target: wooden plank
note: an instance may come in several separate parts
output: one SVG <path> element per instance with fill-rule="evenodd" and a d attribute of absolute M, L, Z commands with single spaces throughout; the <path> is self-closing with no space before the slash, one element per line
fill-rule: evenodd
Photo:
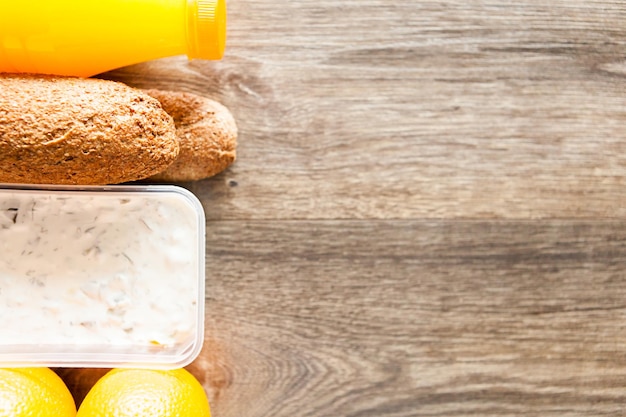
<path fill-rule="evenodd" d="M 131 67 L 103 75 L 135 86 L 185 90 L 216 98 L 231 108 L 241 128 L 239 160 L 233 168 L 214 179 L 190 185 L 208 206 L 210 219 L 493 218 L 623 217 L 626 213 L 626 142 L 623 128 L 626 118 L 624 45 L 626 41 L 626 8 L 621 1 L 502 1 L 390 2 L 383 0 L 309 0 L 297 1 L 231 1 L 228 54 L 222 62 L 189 62 L 184 58 L 171 58 Z"/>
<path fill-rule="evenodd" d="M 549 416 L 618 415 L 623 412 L 626 365 L 624 322 L 626 315 L 626 244 L 626 224 L 618 221 L 545 220 L 541 221 L 378 221 L 208 222 L 207 336 L 205 350 L 190 369 L 205 383 L 216 416 L 331 416 L 540 415 Z"/>

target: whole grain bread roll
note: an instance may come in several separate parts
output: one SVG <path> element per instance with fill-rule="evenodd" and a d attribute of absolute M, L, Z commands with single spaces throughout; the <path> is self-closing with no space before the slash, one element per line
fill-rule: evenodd
<path fill-rule="evenodd" d="M 92 185 L 97 184 L 112 184 L 144 179 L 166 169 L 178 157 L 179 147 L 174 122 L 157 100 L 143 92 L 118 82 L 94 79 L 32 75 L 0 74 L 0 182 L 15 183 Z"/>
<path fill-rule="evenodd" d="M 152 181 L 179 182 L 198 180 L 213 176 L 229 167 L 236 160 L 236 151 L 238 130 L 233 116 L 225 106 L 213 100 L 194 94 L 182 92 L 166 91 L 152 89 L 144 91 L 161 102 L 165 111 L 173 117 L 180 146 L 180 152 L 176 160 L 165 170 L 148 178 Z"/>

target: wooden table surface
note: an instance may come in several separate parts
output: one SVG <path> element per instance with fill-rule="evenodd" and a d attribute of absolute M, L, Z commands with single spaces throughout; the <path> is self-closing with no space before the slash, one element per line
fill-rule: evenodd
<path fill-rule="evenodd" d="M 206 386 L 215 417 L 436 416 L 578 416 L 623 415 L 626 403 L 626 81 L 626 2 L 598 0 L 489 0 L 413 1 L 363 0 L 230 0 L 227 56 L 220 62 L 203 62 L 174 57 L 125 68 L 103 75 L 137 87 L 189 91 L 219 100 L 232 110 L 240 128 L 238 160 L 228 171 L 208 180 L 183 184 L 201 199 L 207 214 L 206 341 L 202 355 L 190 368 Z"/>

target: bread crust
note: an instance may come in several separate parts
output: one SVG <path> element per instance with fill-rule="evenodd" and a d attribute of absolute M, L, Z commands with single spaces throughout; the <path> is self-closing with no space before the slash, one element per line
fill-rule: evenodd
<path fill-rule="evenodd" d="M 149 89 L 144 91 L 151 96 L 160 101 L 165 111 L 173 117 L 180 146 L 180 152 L 176 160 L 165 170 L 148 178 L 152 181 L 175 182 L 195 181 L 213 176 L 221 172 L 231 165 L 236 159 L 236 152 L 238 131 L 236 123 L 231 113 L 225 106 L 211 99 L 190 93 Z"/>
<path fill-rule="evenodd" d="M 144 179 L 167 168 L 178 156 L 179 148 L 174 122 L 157 100 L 141 91 L 117 82 L 97 79 L 17 74 L 0 74 L 0 182 L 14 183 L 92 185 L 99 184 L 113 184 Z"/>

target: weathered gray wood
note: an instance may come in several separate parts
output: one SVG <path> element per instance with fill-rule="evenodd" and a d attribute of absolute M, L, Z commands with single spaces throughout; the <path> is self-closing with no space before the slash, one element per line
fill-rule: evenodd
<path fill-rule="evenodd" d="M 353 218 L 512 218 L 624 216 L 626 204 L 623 189 L 626 184 L 626 95 L 624 91 L 626 28 L 626 9 L 621 1 L 448 1 L 442 2 L 363 0 L 305 0 L 301 1 L 231 1 L 229 41 L 226 58 L 220 62 L 189 62 L 184 58 L 171 58 L 114 72 L 105 76 L 139 86 L 187 90 L 217 98 L 231 108 L 241 128 L 239 163 L 225 174 L 193 186 L 209 206 L 212 219 Z"/>
<path fill-rule="evenodd" d="M 626 281 L 622 280 L 626 266 L 626 224 L 621 222 L 555 221 L 372 221 L 217 222 L 208 224 L 207 343 L 202 358 L 191 368 L 208 386 L 216 416 L 336 416 L 529 415 L 620 415 L 625 402 L 626 364 L 624 321 L 626 317 Z"/>

